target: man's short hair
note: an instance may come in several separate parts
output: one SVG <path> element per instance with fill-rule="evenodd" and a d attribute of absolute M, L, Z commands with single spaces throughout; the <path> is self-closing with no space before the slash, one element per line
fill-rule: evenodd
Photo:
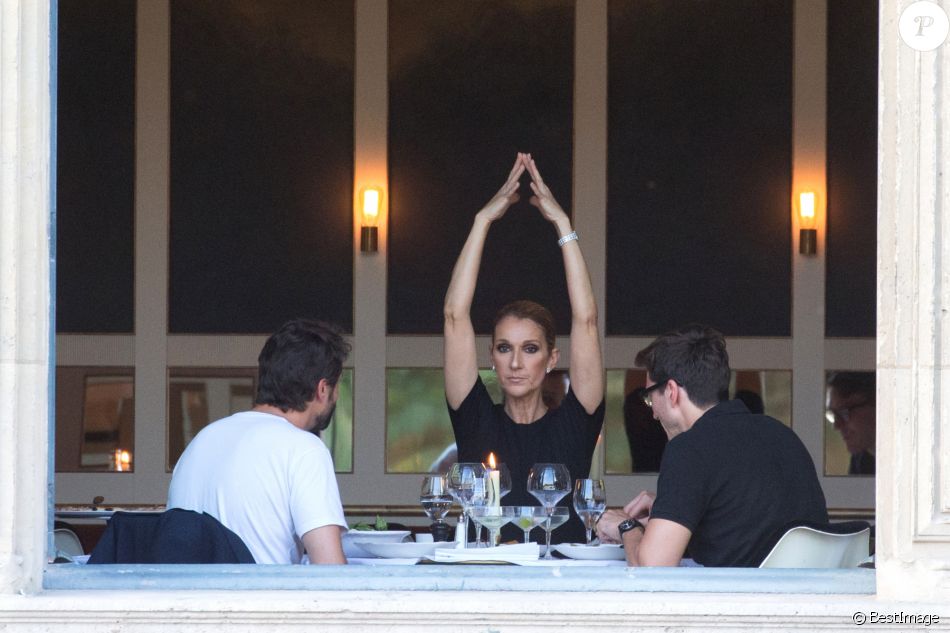
<path fill-rule="evenodd" d="M 307 319 L 295 319 L 286 323 L 266 341 L 258 357 L 258 386 L 254 405 L 272 405 L 285 412 L 289 410 L 302 411 L 314 397 L 317 384 L 324 378 L 330 386 L 336 385 L 342 372 L 343 364 L 350 350 L 350 346 L 344 339 L 336 327 L 326 323 Z"/>
<path fill-rule="evenodd" d="M 730 379 L 730 369 L 725 339 L 720 332 L 710 327 L 698 324 L 691 324 L 663 334 L 638 353 L 635 360 L 636 365 L 646 369 L 651 379 L 658 383 L 672 379 L 686 389 L 689 398 L 696 406 L 711 406 L 727 398 Z"/>
<path fill-rule="evenodd" d="M 840 398 L 846 398 L 855 395 L 861 395 L 867 398 L 870 403 L 875 401 L 876 393 L 875 372 L 838 372 L 831 375 L 828 381 L 828 386 L 834 390 Z"/>

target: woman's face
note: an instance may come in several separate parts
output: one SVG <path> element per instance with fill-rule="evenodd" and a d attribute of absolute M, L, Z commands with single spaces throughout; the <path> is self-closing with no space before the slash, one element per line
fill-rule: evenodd
<path fill-rule="evenodd" d="M 547 370 L 556 364 L 557 358 L 547 346 L 542 328 L 532 320 L 508 316 L 499 321 L 495 328 L 491 357 L 501 387 L 505 394 L 514 397 L 522 397 L 536 391 L 540 390 Z"/>

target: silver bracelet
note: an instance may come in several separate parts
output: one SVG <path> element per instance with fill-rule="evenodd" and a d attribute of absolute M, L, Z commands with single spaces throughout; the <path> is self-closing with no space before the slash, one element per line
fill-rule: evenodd
<path fill-rule="evenodd" d="M 572 231 L 572 232 L 562 237 L 558 240 L 558 246 L 562 246 L 568 242 L 575 240 L 579 240 L 576 231 Z"/>

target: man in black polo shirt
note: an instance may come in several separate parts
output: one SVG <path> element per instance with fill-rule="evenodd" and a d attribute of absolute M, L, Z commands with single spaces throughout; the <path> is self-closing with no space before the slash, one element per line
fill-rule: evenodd
<path fill-rule="evenodd" d="M 811 457 L 794 431 L 769 416 L 752 414 L 740 400 L 723 401 L 731 378 L 725 340 L 717 330 L 699 325 L 691 325 L 663 335 L 637 355 L 636 366 L 647 369 L 647 381 L 641 395 L 670 438 L 660 468 L 656 495 L 644 491 L 621 510 L 609 510 L 598 523 L 598 534 L 603 542 L 623 542 L 629 566 L 677 566 L 685 554 L 704 566 L 757 566 L 770 539 L 784 526 L 793 521 L 828 522 L 825 501 Z"/>

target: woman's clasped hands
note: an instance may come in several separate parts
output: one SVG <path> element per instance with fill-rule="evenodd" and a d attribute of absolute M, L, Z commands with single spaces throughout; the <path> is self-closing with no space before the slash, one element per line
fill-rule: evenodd
<path fill-rule="evenodd" d="M 540 210 L 544 218 L 551 222 L 556 224 L 560 221 L 567 220 L 566 214 L 553 196 L 550 190 L 544 182 L 534 160 L 529 153 L 523 153 L 519 152 L 507 180 L 494 196 L 481 210 L 478 214 L 491 223 L 504 216 L 509 207 L 521 198 L 518 192 L 520 185 L 519 179 L 526 169 L 531 177 L 530 186 L 534 195 L 528 200 L 531 204 Z"/>

